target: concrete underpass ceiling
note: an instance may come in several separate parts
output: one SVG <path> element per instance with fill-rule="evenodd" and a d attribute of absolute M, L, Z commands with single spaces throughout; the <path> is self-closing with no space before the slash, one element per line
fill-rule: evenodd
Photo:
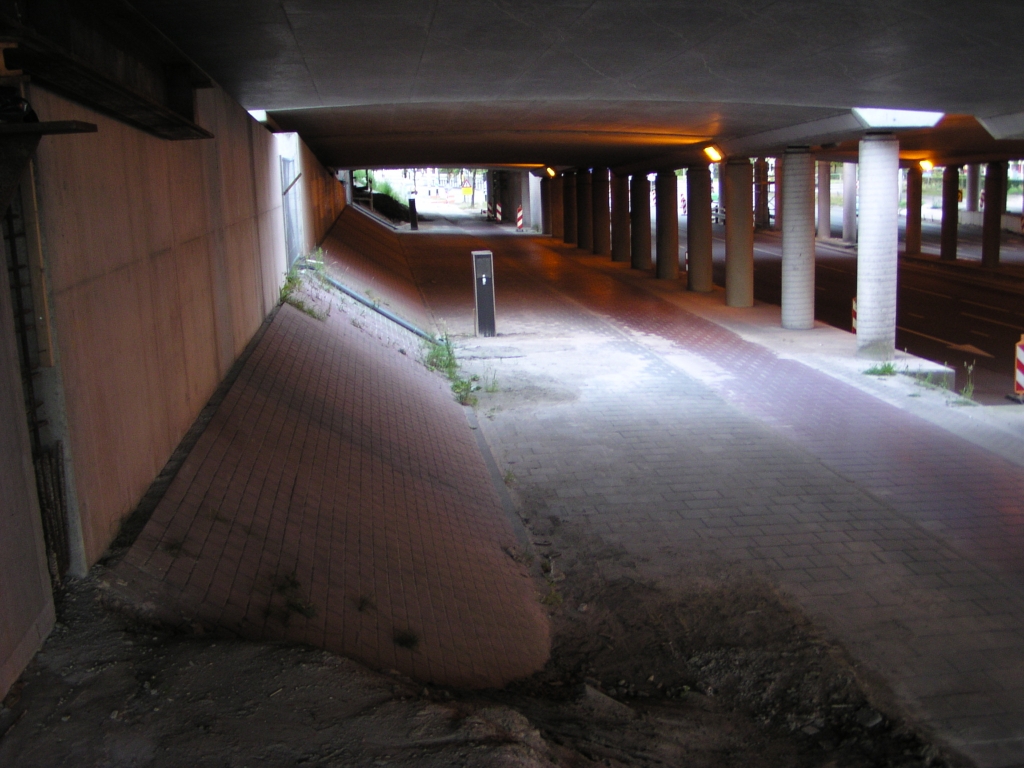
<path fill-rule="evenodd" d="M 1024 3 L 995 0 L 887 0 L 835 2 L 800 0 L 713 2 L 591 0 L 587 1 L 359 0 L 136 0 L 135 6 L 249 109 L 267 109 L 281 129 L 298 131 L 325 163 L 339 167 L 505 163 L 631 166 L 681 164 L 698 156 L 701 142 L 716 141 L 759 152 L 784 143 L 838 143 L 856 134 L 836 120 L 856 105 L 929 110 L 988 118 L 1024 112 L 1022 92 Z M 937 137 L 918 139 L 937 155 L 953 153 Z M 987 149 L 1003 155 L 1018 151 L 998 142 Z M 807 123 L 829 127 L 821 133 L 798 128 Z M 953 141 L 962 155 L 966 133 Z"/>

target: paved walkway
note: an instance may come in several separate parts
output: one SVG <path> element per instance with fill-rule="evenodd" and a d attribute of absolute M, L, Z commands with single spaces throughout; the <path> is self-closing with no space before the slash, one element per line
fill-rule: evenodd
<path fill-rule="evenodd" d="M 540 238 L 409 236 L 404 240 L 411 264 L 433 313 L 457 333 L 472 333 L 472 293 L 468 251 L 485 245 L 495 251 L 499 338 L 491 340 L 466 339 L 467 354 L 486 359 L 499 378 L 531 376 L 539 392 L 532 410 L 500 409 L 481 421 L 496 452 L 513 470 L 530 513 L 576 520 L 635 555 L 649 577 L 670 581 L 684 558 L 708 557 L 768 575 L 864 664 L 887 680 L 904 704 L 926 725 L 984 766 L 1024 766 L 1024 474 L 1019 465 L 861 390 L 764 348 L 661 297 L 650 277 Z"/>
<path fill-rule="evenodd" d="M 115 570 L 113 588 L 167 621 L 224 629 L 250 639 L 285 639 L 326 648 L 384 669 L 393 668 L 421 680 L 451 686 L 499 686 L 543 667 L 549 652 L 548 624 L 528 573 L 503 550 L 517 542 L 462 409 L 454 401 L 446 381 L 420 365 L 418 339 L 350 301 L 343 310 L 336 306 L 325 323 L 285 305 L 281 308 L 133 547 Z"/>

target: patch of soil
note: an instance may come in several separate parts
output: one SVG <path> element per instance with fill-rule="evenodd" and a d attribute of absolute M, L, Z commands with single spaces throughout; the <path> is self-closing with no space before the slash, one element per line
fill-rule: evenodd
<path fill-rule="evenodd" d="M 527 719 L 508 707 L 496 704 L 468 707 L 395 673 L 381 674 L 321 650 L 272 643 L 251 643 L 202 635 L 186 635 L 138 621 L 110 607 L 100 583 L 106 572 L 101 566 L 87 580 L 69 580 L 60 598 L 58 625 L 0 708 L 0 765 L 22 768 L 80 766 L 178 768 L 185 766 L 497 766 L 537 768 L 552 766 L 547 745 Z"/>
<path fill-rule="evenodd" d="M 587 761 L 566 765 L 807 766 L 967 766 L 968 762 L 930 741 L 900 714 L 887 690 L 876 681 L 863 679 L 842 649 L 821 635 L 766 582 L 691 568 L 680 587 L 670 592 L 641 580 L 624 550 L 583 535 L 571 525 L 552 518 L 530 521 L 547 585 L 555 638 L 551 661 L 541 673 L 488 697 L 524 713 L 548 741 L 584 755 Z"/>

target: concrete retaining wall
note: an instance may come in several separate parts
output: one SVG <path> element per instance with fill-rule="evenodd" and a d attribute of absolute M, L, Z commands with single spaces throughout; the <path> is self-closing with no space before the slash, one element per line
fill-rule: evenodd
<path fill-rule="evenodd" d="M 0 273 L 0 564 L 0 700 L 4 697 L 53 625 L 54 609 L 43 547 L 43 536 L 37 503 L 34 477 L 13 323 L 13 314 L 7 268 L 1 268 Z"/>
<path fill-rule="evenodd" d="M 53 328 L 67 412 L 66 446 L 74 471 L 74 494 L 81 519 L 85 564 L 96 562 L 220 381 L 277 300 L 285 268 L 278 136 L 273 136 L 218 88 L 197 91 L 197 122 L 216 134 L 213 140 L 170 142 L 155 138 L 38 88 L 32 88 L 29 99 L 43 120 L 76 119 L 97 123 L 98 134 L 44 139 L 36 161 L 41 225 L 53 312 Z M 305 234 L 312 243 L 321 240 L 345 203 L 341 185 L 303 148 L 302 161 Z"/>

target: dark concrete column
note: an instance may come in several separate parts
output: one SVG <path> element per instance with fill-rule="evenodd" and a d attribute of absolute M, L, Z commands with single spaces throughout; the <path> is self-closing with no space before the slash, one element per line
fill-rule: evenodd
<path fill-rule="evenodd" d="M 679 265 L 678 206 L 677 199 L 678 189 L 675 171 L 662 171 L 656 175 L 656 276 L 660 279 L 678 279 Z"/>
<path fill-rule="evenodd" d="M 826 240 L 831 238 L 831 190 L 830 185 L 831 163 L 826 161 L 817 162 L 817 238 Z"/>
<path fill-rule="evenodd" d="M 712 275 L 712 238 L 711 175 L 709 166 L 705 165 L 687 168 L 687 241 L 688 263 L 687 286 L 688 290 L 699 292 L 710 292 L 713 286 Z"/>
<path fill-rule="evenodd" d="M 993 267 L 999 265 L 1002 216 L 1004 211 L 1007 187 L 1007 176 L 1008 166 L 1006 161 L 987 163 L 985 177 L 982 246 L 982 266 Z"/>
<path fill-rule="evenodd" d="M 966 207 L 966 211 L 971 212 L 979 212 L 980 175 L 980 166 L 977 164 L 969 164 L 967 168 Z"/>
<path fill-rule="evenodd" d="M 748 158 L 731 159 L 724 165 L 726 228 L 725 236 L 726 246 L 726 304 L 731 307 L 753 307 L 753 246 L 752 167 Z M 784 219 L 790 215 L 783 205 Z M 783 184 L 789 183 L 787 178 Z"/>
<path fill-rule="evenodd" d="M 905 238 L 905 254 L 921 254 L 922 219 L 921 215 L 922 203 L 922 185 L 923 175 L 920 166 L 915 163 L 907 169 L 907 206 Z"/>
<path fill-rule="evenodd" d="M 630 188 L 631 208 L 630 216 L 631 232 L 631 267 L 635 269 L 651 269 L 653 265 L 651 254 L 651 226 L 650 183 L 645 172 L 632 175 Z"/>
<path fill-rule="evenodd" d="M 612 178 L 611 194 L 612 240 L 611 252 L 613 261 L 620 262 L 630 262 L 630 221 L 629 198 L 629 176 L 622 174 L 614 174 Z"/>
<path fill-rule="evenodd" d="M 857 163 L 843 163 L 843 241 L 848 244 L 855 244 L 857 240 Z"/>
<path fill-rule="evenodd" d="M 857 340 L 858 354 L 875 359 L 892 360 L 895 349 L 897 280 L 899 142 L 892 135 L 867 135 L 859 144 L 860 219 L 857 258 L 857 289 L 858 317 Z"/>
<path fill-rule="evenodd" d="M 609 181 L 609 168 L 593 168 L 591 186 L 592 194 L 593 239 L 592 246 L 593 253 L 597 255 L 610 256 L 611 252 Z"/>
<path fill-rule="evenodd" d="M 563 181 L 563 239 L 566 244 L 575 244 L 577 240 L 577 208 L 576 195 L 577 185 L 575 172 L 565 172 L 562 177 Z"/>
<path fill-rule="evenodd" d="M 564 239 L 564 216 L 563 187 L 564 183 L 563 179 L 559 177 L 550 179 L 549 190 L 549 212 L 551 225 L 551 229 L 550 233 L 553 238 Z"/>
<path fill-rule="evenodd" d="M 781 305 L 781 323 L 783 328 L 801 330 L 813 328 L 815 296 L 815 197 L 814 160 L 808 149 L 801 147 L 788 150 L 783 158 L 786 182 L 784 203 L 786 214 L 782 235 Z M 821 214 L 821 168 L 824 163 L 818 163 L 819 218 Z"/>
<path fill-rule="evenodd" d="M 754 223 L 756 229 L 770 229 L 771 227 L 768 199 L 768 166 L 766 158 L 758 158 L 754 164 Z"/>
<path fill-rule="evenodd" d="M 587 169 L 578 169 L 576 175 L 577 187 L 576 192 L 577 214 L 577 247 L 590 252 L 593 246 L 593 218 L 592 185 L 591 171 Z"/>
<path fill-rule="evenodd" d="M 550 178 L 545 176 L 540 179 L 541 234 L 551 234 L 550 190 L 551 182 Z"/>
<path fill-rule="evenodd" d="M 948 166 L 944 167 L 942 189 L 942 217 L 941 226 L 940 257 L 944 260 L 953 260 L 957 259 L 958 226 L 959 166 Z"/>

